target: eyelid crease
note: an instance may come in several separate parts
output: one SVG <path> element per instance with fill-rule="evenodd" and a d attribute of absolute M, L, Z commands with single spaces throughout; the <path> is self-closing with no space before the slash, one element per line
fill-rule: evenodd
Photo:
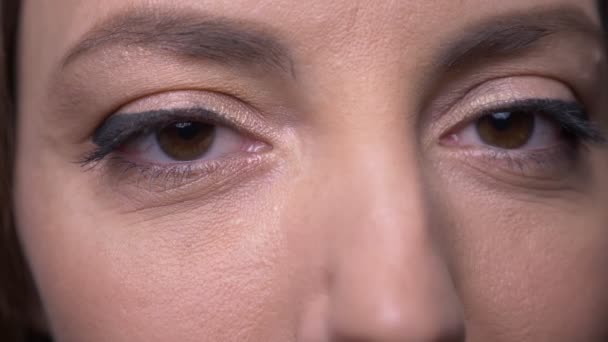
<path fill-rule="evenodd" d="M 189 121 L 189 120 L 228 127 L 245 134 L 251 135 L 250 133 L 246 133 L 239 129 L 240 123 L 236 122 L 228 117 L 203 108 L 177 108 L 179 109 L 161 110 L 156 110 L 137 113 L 118 114 L 111 117 L 103 123 L 103 125 L 96 130 L 91 141 L 98 147 L 93 151 L 83 157 L 80 163 L 84 166 L 103 159 L 117 148 L 128 141 L 139 136 L 150 134 L 157 130 L 162 125 L 167 125 L 179 121 Z"/>

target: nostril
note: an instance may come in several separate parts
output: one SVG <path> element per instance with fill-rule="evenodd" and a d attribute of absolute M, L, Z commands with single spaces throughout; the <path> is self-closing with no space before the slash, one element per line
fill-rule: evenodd
<path fill-rule="evenodd" d="M 406 309 L 401 310 L 395 306 L 385 306 L 378 310 L 369 310 L 360 315 L 354 310 L 345 307 L 342 312 L 337 312 L 339 316 L 334 316 L 330 325 L 332 329 L 330 341 L 352 342 L 379 341 L 451 342 L 465 342 L 466 332 L 464 322 L 460 317 L 445 315 L 445 312 L 439 313 L 432 313 L 433 309 L 420 308 L 416 310 Z"/>
<path fill-rule="evenodd" d="M 443 306 L 443 310 L 437 310 L 442 305 L 438 305 L 430 309 L 420 308 L 419 312 L 408 312 L 414 315 L 408 325 L 409 330 L 408 335 L 409 339 L 404 339 L 400 341 L 440 342 L 464 342 L 466 339 L 466 328 L 464 318 L 461 310 L 456 310 L 457 306 L 453 306 L 447 305 Z"/>
<path fill-rule="evenodd" d="M 451 327 L 445 327 L 442 331 L 438 336 L 436 340 L 431 340 L 434 342 L 462 342 L 466 341 L 466 328 L 465 323 L 461 321 L 452 325 Z"/>
<path fill-rule="evenodd" d="M 379 341 L 460 342 L 464 339 L 462 305 L 441 244 L 435 241 L 436 227 L 426 200 L 426 195 L 415 174 L 410 177 L 403 177 L 404 169 L 403 171 L 385 175 L 382 179 L 358 186 L 358 190 L 366 189 L 361 195 L 347 200 L 354 205 L 356 212 L 343 213 L 338 210 L 326 224 L 331 233 L 326 263 L 327 267 L 328 281 L 325 285 L 328 297 L 328 341 Z"/>

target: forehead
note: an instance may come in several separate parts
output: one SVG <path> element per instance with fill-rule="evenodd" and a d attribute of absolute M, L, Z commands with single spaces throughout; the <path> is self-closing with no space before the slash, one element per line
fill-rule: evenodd
<path fill-rule="evenodd" d="M 386 61 L 394 59 L 422 60 L 432 55 L 439 42 L 451 39 L 465 33 L 469 24 L 482 21 L 506 13 L 565 7 L 585 12 L 593 20 L 599 21 L 595 0 L 512 0 L 508 1 L 470 0 L 453 1 L 449 0 L 422 1 L 418 0 L 383 1 L 351 0 L 326 1 L 322 0 L 299 1 L 289 0 L 211 0 L 207 1 L 195 0 L 58 0 L 50 1 L 30 0 L 24 2 L 20 34 L 20 78 L 25 73 L 43 78 L 59 68 L 67 53 L 91 31 L 102 29 L 109 20 L 125 13 L 143 12 L 147 16 L 180 16 L 185 14 L 192 17 L 228 19 L 233 22 L 245 22 L 247 27 L 258 27 L 278 38 L 302 64 L 310 64 L 320 58 L 338 63 L 345 58 L 351 61 Z"/>
<path fill-rule="evenodd" d="M 226 1 L 212 0 L 208 1 L 194 0 L 107 0 L 103 1 L 85 0 L 58 0 L 50 1 L 30 0 L 25 2 L 22 23 L 26 37 L 28 32 L 34 31 L 47 50 L 64 51 L 77 42 L 85 33 L 109 18 L 126 11 L 150 9 L 158 13 L 187 13 L 194 15 L 225 17 L 263 25 L 278 36 L 286 36 L 291 39 L 310 44 L 337 45 L 367 37 L 379 37 L 389 39 L 397 34 L 399 40 L 408 39 L 422 39 L 430 33 L 457 30 L 467 23 L 509 11 L 524 11 L 536 8 L 566 6 L 582 8 L 593 18 L 597 17 L 595 0 L 512 0 L 508 1 L 470 0 L 453 1 L 449 0 L 422 1 L 418 0 L 383 1 L 349 0 L 326 1 L 322 0 L 299 1 L 289 0 L 230 0 Z"/>

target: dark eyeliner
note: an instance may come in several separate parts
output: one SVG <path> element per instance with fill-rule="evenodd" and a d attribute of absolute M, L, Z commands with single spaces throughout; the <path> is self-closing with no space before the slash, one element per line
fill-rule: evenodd
<path fill-rule="evenodd" d="M 180 109 L 146 111 L 148 112 L 118 114 L 111 117 L 104 122 L 94 133 L 91 141 L 97 146 L 95 150 L 85 155 L 80 162 L 84 166 L 102 160 L 112 152 L 132 139 L 152 133 L 166 125 L 182 121 L 193 121 L 230 126 L 234 126 L 234 123 L 220 115 L 208 110 L 201 108 L 178 108 Z"/>
<path fill-rule="evenodd" d="M 567 137 L 578 139 L 579 141 L 597 144 L 603 144 L 607 142 L 607 138 L 597 125 L 590 121 L 590 119 L 584 107 L 580 104 L 576 102 L 550 99 L 529 99 L 508 103 L 501 107 L 486 111 L 485 116 L 499 112 L 523 112 L 532 115 L 543 115 L 548 118 L 553 120 L 562 130 Z"/>

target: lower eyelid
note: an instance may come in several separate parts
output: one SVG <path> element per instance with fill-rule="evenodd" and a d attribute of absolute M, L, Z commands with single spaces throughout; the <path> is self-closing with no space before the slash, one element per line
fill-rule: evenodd
<path fill-rule="evenodd" d="M 504 150 L 488 148 L 483 148 L 474 147 L 454 150 L 449 152 L 454 155 L 456 159 L 466 164 L 474 167 L 482 172 L 492 174 L 503 174 L 530 179 L 551 179 L 555 180 L 565 178 L 569 176 L 576 164 L 579 152 L 572 146 L 565 142 L 545 149 L 531 150 Z"/>
<path fill-rule="evenodd" d="M 162 166 L 148 163 L 136 164 L 119 156 L 113 157 L 105 161 L 103 166 L 97 170 L 113 187 L 122 192 L 130 193 L 130 196 L 146 196 L 145 193 L 162 193 L 169 191 L 177 195 L 176 191 L 187 191 L 191 188 L 196 189 L 197 196 L 205 196 L 211 193 L 215 194 L 222 189 L 238 180 L 239 182 L 243 181 L 248 177 L 265 171 L 267 167 L 274 164 L 274 157 L 272 153 L 263 153 L 255 154 L 243 152 L 234 155 L 228 156 L 220 160 L 212 160 L 204 162 L 166 165 Z"/>

